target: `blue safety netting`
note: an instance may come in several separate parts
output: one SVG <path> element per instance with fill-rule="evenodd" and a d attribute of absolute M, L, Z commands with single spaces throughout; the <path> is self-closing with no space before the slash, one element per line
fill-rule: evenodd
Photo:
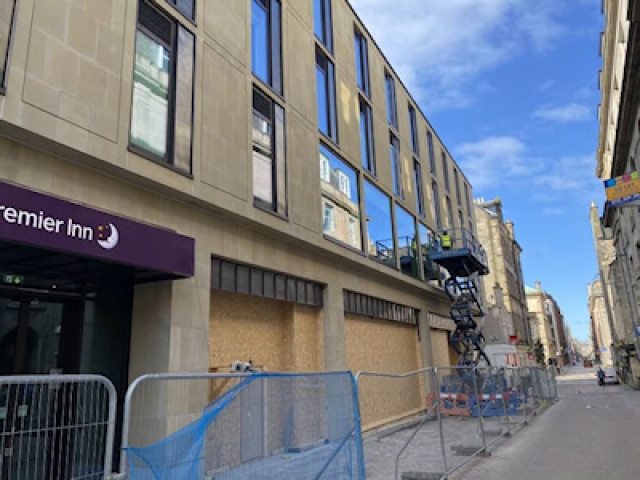
<path fill-rule="evenodd" d="M 129 471 L 131 479 L 205 479 L 209 480 L 246 479 L 365 479 L 356 383 L 350 372 L 328 372 L 313 374 L 258 373 L 245 378 L 205 407 L 197 420 L 156 443 L 143 447 L 130 447 L 126 449 L 129 463 Z"/>

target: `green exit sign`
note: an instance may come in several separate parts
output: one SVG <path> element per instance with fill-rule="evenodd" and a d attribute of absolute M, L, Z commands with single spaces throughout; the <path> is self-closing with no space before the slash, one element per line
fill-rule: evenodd
<path fill-rule="evenodd" d="M 20 275 L 10 274 L 3 274 L 2 277 L 3 282 L 9 284 L 13 284 L 17 285 L 25 283 L 24 282 L 24 277 Z"/>

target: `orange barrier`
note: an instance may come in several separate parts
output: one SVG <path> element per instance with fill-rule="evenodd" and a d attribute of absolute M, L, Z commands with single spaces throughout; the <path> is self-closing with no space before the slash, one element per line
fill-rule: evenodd
<path fill-rule="evenodd" d="M 439 393 L 440 399 L 441 414 L 448 416 L 470 416 L 470 408 L 469 395 L 461 393 Z"/>

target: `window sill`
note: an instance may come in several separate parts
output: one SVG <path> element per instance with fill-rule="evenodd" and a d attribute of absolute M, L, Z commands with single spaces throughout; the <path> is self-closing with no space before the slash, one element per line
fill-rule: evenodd
<path fill-rule="evenodd" d="M 158 165 L 168 169 L 180 175 L 193 180 L 193 174 L 184 171 L 175 167 L 164 160 L 141 148 L 129 144 L 127 148 L 129 152 L 144 158 Z"/>
<path fill-rule="evenodd" d="M 346 249 L 352 252 L 364 257 L 366 256 L 363 251 L 356 248 L 337 239 L 327 234 L 323 233 L 323 238 L 331 243 Z"/>
<path fill-rule="evenodd" d="M 280 219 L 289 222 L 288 216 L 275 211 L 271 209 L 269 205 L 255 198 L 254 199 L 253 204 L 255 208 L 261 211 Z"/>

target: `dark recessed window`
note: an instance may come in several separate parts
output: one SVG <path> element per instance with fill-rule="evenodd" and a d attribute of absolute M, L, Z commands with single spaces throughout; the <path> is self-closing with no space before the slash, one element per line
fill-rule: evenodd
<path fill-rule="evenodd" d="M 472 214 L 471 208 L 471 204 L 468 187 L 466 183 L 464 183 L 464 193 L 467 209 L 468 215 L 471 216 Z"/>
<path fill-rule="evenodd" d="M 194 35 L 173 19 L 154 7 L 145 0 L 140 0 L 137 24 L 130 138 L 130 147 L 134 150 L 186 173 L 191 173 L 194 53 L 195 47 Z"/>
<path fill-rule="evenodd" d="M 367 40 L 360 31 L 356 29 L 354 35 L 356 70 L 357 84 L 360 89 L 366 96 L 370 98 L 370 85 L 369 74 L 368 53 Z"/>
<path fill-rule="evenodd" d="M 287 202 L 286 179 L 287 170 L 285 149 L 285 117 L 282 107 L 254 87 L 253 94 L 253 117 L 252 126 L 253 148 L 253 183 L 254 201 L 256 205 L 284 216 L 287 216 Z"/>
<path fill-rule="evenodd" d="M 313 0 L 314 14 L 314 32 L 317 38 L 325 47 L 329 52 L 333 52 L 332 32 L 331 1 L 332 0 Z"/>
<path fill-rule="evenodd" d="M 385 89 L 387 108 L 387 117 L 389 125 L 393 126 L 397 130 L 398 127 L 396 99 L 395 84 L 393 77 L 387 72 L 385 72 Z"/>
<path fill-rule="evenodd" d="M 416 112 L 415 108 L 410 104 L 408 109 L 409 113 L 409 120 L 412 148 L 413 153 L 417 156 L 419 155 L 419 145 L 417 131 L 417 121 Z"/>
<path fill-rule="evenodd" d="M 393 189 L 395 194 L 400 198 L 404 198 L 403 185 L 403 176 L 402 167 L 400 159 L 400 147 L 398 139 L 392 134 L 390 134 L 390 158 L 392 173 Z"/>
<path fill-rule="evenodd" d="M 439 231 L 442 227 L 442 223 L 439 192 L 437 181 L 433 181 L 432 184 L 433 209 L 434 218 L 436 225 L 436 227 Z"/>
<path fill-rule="evenodd" d="M 15 0 L 0 0 L 0 93 L 4 92 L 6 76 L 6 70 L 8 62 L 10 41 L 12 34 L 13 19 L 15 4 Z"/>
<path fill-rule="evenodd" d="M 462 207 L 462 202 L 460 186 L 459 181 L 459 175 L 458 170 L 454 168 L 454 180 L 458 205 L 458 206 Z"/>
<path fill-rule="evenodd" d="M 372 112 L 371 107 L 367 101 L 361 97 L 359 98 L 360 107 L 360 131 L 361 153 L 361 158 L 362 166 L 368 171 L 373 174 L 375 174 L 375 168 L 373 126 Z"/>
<path fill-rule="evenodd" d="M 437 173 L 436 160 L 434 150 L 433 136 L 431 132 L 427 130 L 427 139 L 428 151 L 430 167 L 430 173 L 435 176 Z"/>
<path fill-rule="evenodd" d="M 454 213 L 452 207 L 451 199 L 448 196 L 446 199 L 446 203 L 448 219 L 449 224 L 448 227 L 453 229 L 454 227 L 455 229 L 454 217 Z"/>
<path fill-rule="evenodd" d="M 448 166 L 446 152 L 445 154 L 444 149 L 441 153 L 442 165 L 444 182 L 446 191 L 448 192 L 450 191 L 449 178 Z"/>
<path fill-rule="evenodd" d="M 251 37 L 252 70 L 254 75 L 280 95 L 283 93 L 282 81 L 281 14 L 281 5 L 280 0 L 252 0 Z"/>
<path fill-rule="evenodd" d="M 335 89 L 335 80 L 334 65 L 324 53 L 318 48 L 316 48 L 316 76 L 318 119 L 319 129 L 323 134 L 337 143 L 338 136 L 337 127 L 336 98 Z"/>
<path fill-rule="evenodd" d="M 424 200 L 422 183 L 422 179 L 421 164 L 416 160 L 414 160 L 414 172 L 415 194 L 416 208 L 419 215 L 424 216 Z"/>

